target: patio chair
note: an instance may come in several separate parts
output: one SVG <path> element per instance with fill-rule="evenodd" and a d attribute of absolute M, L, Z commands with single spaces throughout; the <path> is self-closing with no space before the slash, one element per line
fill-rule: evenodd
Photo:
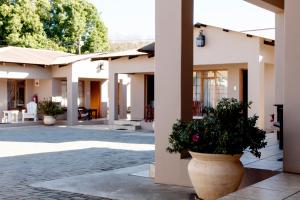
<path fill-rule="evenodd" d="M 84 107 L 79 107 L 78 110 L 78 119 L 81 120 L 88 120 L 92 119 L 91 115 L 89 111 L 89 109 L 87 109 Z"/>
<path fill-rule="evenodd" d="M 24 123 L 24 119 L 33 119 L 36 123 L 37 119 L 37 104 L 34 102 L 33 101 L 29 102 L 26 106 L 27 110 L 26 108 L 26 112 L 25 110 L 22 110 L 22 123 Z"/>

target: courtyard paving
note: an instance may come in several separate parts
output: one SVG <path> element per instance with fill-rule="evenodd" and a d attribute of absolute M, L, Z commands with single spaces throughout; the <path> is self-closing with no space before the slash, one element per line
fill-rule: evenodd
<path fill-rule="evenodd" d="M 27 127 L 0 128 L 0 199 L 16 200 L 21 199 L 25 199 L 36 200 L 34 199 L 57 200 L 104 200 L 104 198 L 95 197 L 81 194 L 34 188 L 30 186 L 35 183 L 80 175 L 87 174 L 96 173 L 133 166 L 151 163 L 154 159 L 154 133 L 115 131 L 100 130 L 96 126 L 58 127 L 33 126 Z"/>

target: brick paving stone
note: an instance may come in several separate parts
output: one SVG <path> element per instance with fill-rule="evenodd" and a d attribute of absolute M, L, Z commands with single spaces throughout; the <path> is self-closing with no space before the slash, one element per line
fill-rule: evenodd
<path fill-rule="evenodd" d="M 7 200 L 15 200 L 19 199 L 24 200 L 34 200 L 38 199 L 47 200 L 105 200 L 105 198 L 94 197 L 85 195 L 30 187 L 29 185 L 39 182 L 51 180 L 78 175 L 93 173 L 149 163 L 153 162 L 154 156 L 154 151 L 135 151 L 118 149 L 98 148 L 89 148 L 85 149 L 80 149 L 57 152 L 41 153 L 8 157 L 2 157 L 0 151 L 0 199 Z M 56 143 L 83 141 L 101 141 L 140 144 L 154 144 L 154 136 L 150 133 L 132 133 L 116 131 L 108 131 L 98 130 L 94 128 L 89 130 L 87 126 L 83 128 L 34 126 L 36 127 L 0 128 L 0 142 L 24 142 L 45 143 L 58 144 Z"/>

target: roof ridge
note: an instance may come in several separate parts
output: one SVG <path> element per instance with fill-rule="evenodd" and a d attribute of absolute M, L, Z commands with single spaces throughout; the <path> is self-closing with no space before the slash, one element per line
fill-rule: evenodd
<path fill-rule="evenodd" d="M 27 47 L 11 46 L 7 46 L 5 47 L 1 47 L 0 49 L 11 49 L 15 48 L 20 49 L 24 49 L 24 50 L 26 49 L 34 51 L 39 51 L 50 52 L 54 52 L 63 54 L 68 55 L 77 55 L 75 54 L 69 53 L 62 51 L 54 50 L 39 48 L 31 48 Z"/>

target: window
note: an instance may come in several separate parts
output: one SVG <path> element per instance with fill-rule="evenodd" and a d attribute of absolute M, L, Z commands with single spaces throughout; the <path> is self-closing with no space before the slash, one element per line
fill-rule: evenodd
<path fill-rule="evenodd" d="M 61 105 L 63 107 L 67 107 L 67 81 L 63 80 L 65 81 L 61 81 L 61 89 L 62 95 L 61 93 L 62 98 Z"/>
<path fill-rule="evenodd" d="M 201 101 L 201 72 L 193 72 L 193 101 Z"/>
<path fill-rule="evenodd" d="M 8 80 L 7 83 L 7 96 L 8 106 L 8 110 L 20 108 L 23 108 L 25 105 L 25 80 Z"/>
<path fill-rule="evenodd" d="M 83 81 L 79 81 L 78 84 L 78 100 L 77 98 L 78 105 L 79 107 L 83 107 L 84 105 L 84 83 Z M 61 81 L 61 89 L 62 95 L 61 93 L 62 99 L 61 103 L 62 107 L 67 107 L 67 82 L 68 81 L 65 80 Z"/>
<path fill-rule="evenodd" d="M 215 71 L 211 71 L 213 70 L 209 71 L 198 71 L 193 73 L 193 100 L 195 101 L 199 101 L 203 102 L 203 105 L 206 106 L 215 107 L 219 100 L 227 97 L 228 81 L 228 71 L 223 70 Z"/>
<path fill-rule="evenodd" d="M 84 83 L 83 81 L 79 81 L 78 84 L 78 105 L 79 107 L 83 107 L 84 105 Z"/>

